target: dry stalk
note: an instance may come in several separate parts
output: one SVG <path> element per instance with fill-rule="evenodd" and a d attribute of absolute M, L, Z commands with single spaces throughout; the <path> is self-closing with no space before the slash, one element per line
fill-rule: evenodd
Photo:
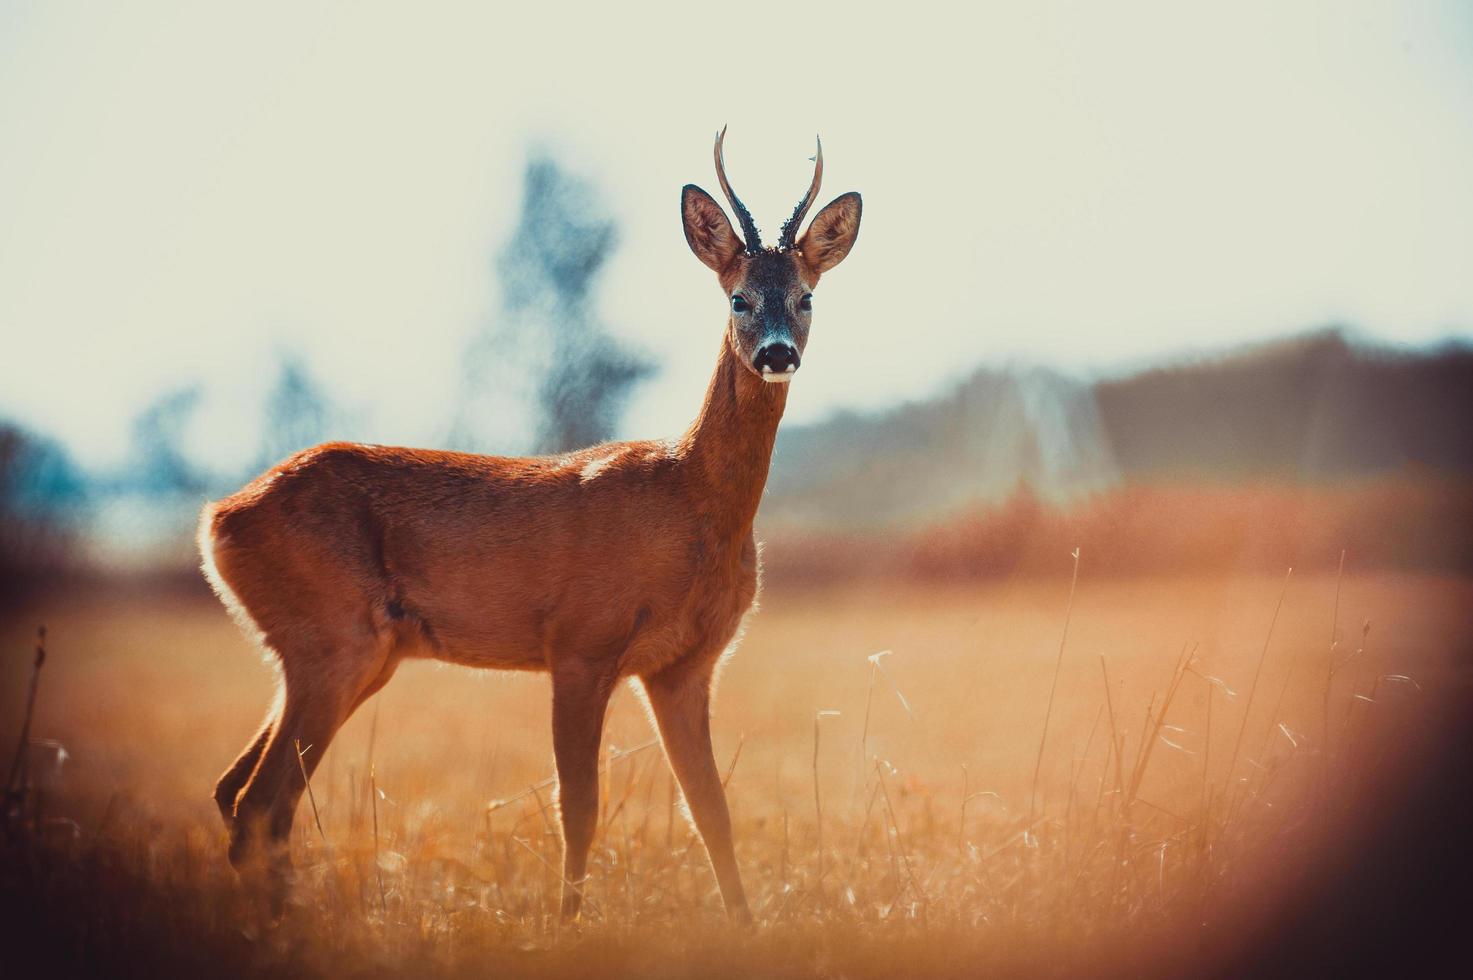
<path fill-rule="evenodd" d="M 1338 615 L 1346 551 L 1342 548 L 1337 570 L 1335 596 L 1333 607 L 1323 695 L 1321 755 L 1321 795 L 1323 800 L 1328 790 L 1330 759 L 1330 718 L 1333 683 L 1336 670 L 1335 664 L 1338 642 Z"/>
<path fill-rule="evenodd" d="M 304 751 L 299 740 L 294 737 L 293 741 L 300 770 L 312 809 L 314 820 L 325 849 L 329 846 L 323 829 L 310 780 L 304 762 L 304 753 L 313 747 L 309 745 Z"/>
<path fill-rule="evenodd" d="M 374 698 L 369 730 L 365 750 L 365 760 L 363 766 L 363 771 L 372 771 L 375 764 L 376 737 L 378 726 L 381 703 L 380 698 Z"/>
<path fill-rule="evenodd" d="M 1068 601 L 1066 607 L 1066 613 L 1048 699 L 1043 727 L 1040 738 L 1030 794 L 1028 825 L 1032 826 L 1035 818 L 1038 784 L 1044 750 L 1057 687 L 1077 583 L 1080 557 L 1080 550 L 1077 546 L 1072 553 L 1073 563 L 1073 570 Z"/>
<path fill-rule="evenodd" d="M 1105 657 L 1101 653 L 1100 658 L 1111 736 L 1111 745 L 1113 749 L 1115 765 L 1115 790 L 1117 794 L 1123 794 L 1124 788 L 1123 765 L 1123 743 L 1117 727 Z"/>
<path fill-rule="evenodd" d="M 24 800 L 31 726 L 38 689 L 40 673 L 46 658 L 46 626 L 38 626 L 32 674 L 21 732 L 5 787 L 4 817 L 8 820 L 13 804 L 18 812 Z"/>
<path fill-rule="evenodd" d="M 370 767 L 370 778 L 369 782 L 373 833 L 373 850 L 374 866 L 377 879 L 381 905 L 381 912 L 386 916 L 386 896 L 379 854 L 379 827 L 377 809 L 378 790 L 376 784 L 376 770 Z"/>
<path fill-rule="evenodd" d="M 722 780 L 722 786 L 724 790 L 729 784 L 733 776 L 743 748 L 745 739 L 745 734 L 740 732 L 738 742 L 732 758 L 727 770 Z"/>
<path fill-rule="evenodd" d="M 812 767 L 816 821 L 816 830 L 818 861 L 818 869 L 817 888 L 822 896 L 822 885 L 825 873 L 822 808 L 819 775 L 820 721 L 827 716 L 837 716 L 840 712 L 833 710 L 822 710 L 815 713 Z"/>
<path fill-rule="evenodd" d="M 921 903 L 924 916 L 929 904 L 928 896 L 915 877 L 887 788 L 883 773 L 882 763 L 876 758 L 875 767 L 879 785 L 889 819 L 890 827 L 893 834 L 894 846 L 911 888 Z"/>
<path fill-rule="evenodd" d="M 1143 743 L 1141 753 L 1132 776 L 1130 788 L 1126 798 L 1126 805 L 1129 806 L 1137 797 L 1156 742 L 1161 735 L 1165 720 L 1178 689 L 1185 674 L 1185 670 L 1196 647 L 1193 644 L 1189 650 L 1185 645 L 1175 668 L 1159 713 L 1151 730 Z"/>
<path fill-rule="evenodd" d="M 1225 779 L 1225 788 L 1230 791 L 1232 779 L 1251 712 L 1253 702 L 1279 614 L 1282 608 L 1288 585 L 1294 568 L 1290 567 L 1286 574 L 1278 601 L 1268 629 L 1264 644 L 1243 711 L 1243 715 L 1239 730 L 1229 762 Z"/>
<path fill-rule="evenodd" d="M 961 796 L 959 820 L 957 839 L 957 849 L 960 854 L 964 849 L 966 821 L 966 810 L 969 799 L 968 795 L 969 787 L 969 771 L 965 763 L 960 766 L 963 774 L 963 788 Z"/>
<path fill-rule="evenodd" d="M 1067 869 L 1071 852 L 1073 828 L 1072 818 L 1078 793 L 1078 784 L 1083 775 L 1101 717 L 1104 712 L 1104 705 L 1098 708 L 1082 753 L 1077 764 L 1077 770 L 1071 774 L 1070 789 L 1065 812 L 1065 825 L 1064 864 Z"/>

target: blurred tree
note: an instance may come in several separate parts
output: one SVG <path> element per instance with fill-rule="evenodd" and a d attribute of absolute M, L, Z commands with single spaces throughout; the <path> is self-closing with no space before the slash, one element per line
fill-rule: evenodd
<path fill-rule="evenodd" d="M 278 376 L 266 399 L 260 468 L 273 465 L 291 454 L 324 441 L 336 418 L 330 401 L 299 355 L 294 352 L 285 352 L 280 356 Z"/>
<path fill-rule="evenodd" d="M 617 244 L 617 229 L 590 182 L 566 173 L 553 160 L 540 156 L 530 160 L 525 172 L 522 210 L 516 229 L 496 260 L 496 270 L 502 286 L 502 315 L 468 347 L 465 365 L 465 391 L 451 441 L 471 449 L 485 449 L 488 424 L 501 426 L 499 451 L 529 448 L 512 444 L 518 436 L 507 427 L 525 427 L 532 435 L 531 450 L 558 453 L 609 439 L 632 386 L 652 373 L 655 365 L 643 354 L 624 348 L 608 333 L 593 307 L 592 294 L 600 272 Z"/>
<path fill-rule="evenodd" d="M 194 385 L 169 391 L 158 398 L 140 413 L 133 425 L 133 462 L 128 483 L 145 494 L 202 494 L 208 486 L 207 476 L 189 461 L 182 448 L 186 429 L 200 401 L 200 389 Z"/>
<path fill-rule="evenodd" d="M 0 422 L 0 606 L 19 597 L 26 587 L 40 585 L 70 567 L 74 537 L 89 501 L 87 480 L 59 443 L 35 436 L 11 424 Z"/>

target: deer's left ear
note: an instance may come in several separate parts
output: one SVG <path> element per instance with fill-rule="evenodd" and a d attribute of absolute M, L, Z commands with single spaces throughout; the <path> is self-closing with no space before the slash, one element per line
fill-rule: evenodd
<path fill-rule="evenodd" d="M 821 274 L 835 266 L 845 258 L 856 241 L 860 223 L 862 206 L 861 197 L 857 192 L 851 192 L 840 196 L 823 208 L 814 218 L 797 245 L 797 249 L 816 274 Z"/>

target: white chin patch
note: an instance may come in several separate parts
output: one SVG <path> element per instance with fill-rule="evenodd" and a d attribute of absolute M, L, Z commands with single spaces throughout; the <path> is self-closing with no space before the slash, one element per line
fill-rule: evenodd
<path fill-rule="evenodd" d="M 785 383 L 789 382 L 797 370 L 796 366 L 789 366 L 783 373 L 774 373 L 770 367 L 764 366 L 761 372 L 761 377 L 764 382 L 773 383 Z"/>

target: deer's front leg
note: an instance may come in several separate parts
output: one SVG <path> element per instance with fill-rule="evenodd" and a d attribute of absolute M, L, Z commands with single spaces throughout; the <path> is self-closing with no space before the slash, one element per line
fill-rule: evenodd
<path fill-rule="evenodd" d="M 677 664 L 643 681 L 669 762 L 680 785 L 694 823 L 705 844 L 730 919 L 745 922 L 751 919 L 735 858 L 730 818 L 721 779 L 712 750 L 709 719 L 711 665 Z"/>
<path fill-rule="evenodd" d="M 564 918 L 575 918 L 581 906 L 587 861 L 596 828 L 599 800 L 598 759 L 603 721 L 615 678 L 609 672 L 583 662 L 553 669 L 553 737 L 558 786 L 558 801 L 564 844 L 564 862 L 561 912 Z"/>

